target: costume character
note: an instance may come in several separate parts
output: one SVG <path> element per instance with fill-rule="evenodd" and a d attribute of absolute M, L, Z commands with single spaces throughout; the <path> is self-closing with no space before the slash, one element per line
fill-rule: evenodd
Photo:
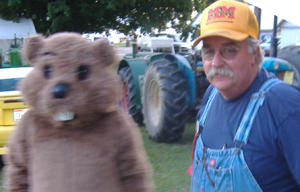
<path fill-rule="evenodd" d="M 54 192 L 78 191 L 83 192 L 105 191 L 109 192 L 134 191 L 138 192 L 145 191 L 152 191 L 151 167 L 146 154 L 138 127 L 129 116 L 119 109 L 118 104 L 120 88 L 120 81 L 116 73 L 112 71 L 115 55 L 113 48 L 107 40 L 101 39 L 94 42 L 89 41 L 76 33 L 62 32 L 46 38 L 39 35 L 30 37 L 22 51 L 26 62 L 34 67 L 30 74 L 21 82 L 21 91 L 26 103 L 30 105 L 30 109 L 26 112 L 12 134 L 8 147 L 8 153 L 6 159 L 4 188 L 8 191 Z"/>

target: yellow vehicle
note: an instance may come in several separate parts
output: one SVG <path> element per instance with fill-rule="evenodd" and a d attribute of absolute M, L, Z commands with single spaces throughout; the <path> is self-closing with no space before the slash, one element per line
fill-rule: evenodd
<path fill-rule="evenodd" d="M 24 113 L 28 110 L 29 106 L 24 103 L 21 96 L 21 93 L 17 90 L 17 86 L 20 80 L 24 78 L 32 69 L 31 67 L 22 67 L 18 68 L 0 68 L 0 155 L 5 154 L 6 150 L 6 143 L 8 139 L 11 132 Z"/>

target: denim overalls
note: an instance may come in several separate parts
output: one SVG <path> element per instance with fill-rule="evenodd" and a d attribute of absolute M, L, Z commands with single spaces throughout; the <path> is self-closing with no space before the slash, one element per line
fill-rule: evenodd
<path fill-rule="evenodd" d="M 253 93 L 243 116 L 233 142 L 235 142 L 235 148 L 223 149 L 222 150 L 206 148 L 203 144 L 201 136 L 198 136 L 194 153 L 193 168 L 191 186 L 191 192 L 201 192 L 203 191 L 208 192 L 214 191 L 227 192 L 240 192 L 244 191 L 251 192 L 257 192 L 262 191 L 249 169 L 244 158 L 242 146 L 247 144 L 248 138 L 252 125 L 260 106 L 263 104 L 266 93 L 272 86 L 280 82 L 280 80 L 273 78 L 266 81 L 259 90 L 259 92 Z M 200 129 L 204 128 L 207 114 L 213 100 L 218 91 L 215 87 L 211 93 L 206 106 L 200 120 L 199 125 Z"/>

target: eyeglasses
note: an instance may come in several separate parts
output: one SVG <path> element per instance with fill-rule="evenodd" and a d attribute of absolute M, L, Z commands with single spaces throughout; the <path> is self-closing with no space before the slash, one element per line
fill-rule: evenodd
<path fill-rule="evenodd" d="M 231 59 L 235 58 L 235 57 L 237 53 L 240 49 L 240 47 L 234 46 L 226 46 L 218 50 L 221 56 L 225 59 Z M 213 59 L 215 55 L 216 51 L 211 48 L 206 47 L 208 48 L 203 47 L 201 52 L 202 54 L 202 58 L 205 60 L 209 61 L 213 60 Z"/>

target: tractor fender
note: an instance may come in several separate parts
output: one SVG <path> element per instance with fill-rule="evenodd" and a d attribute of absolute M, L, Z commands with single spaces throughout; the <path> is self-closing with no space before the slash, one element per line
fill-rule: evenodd
<path fill-rule="evenodd" d="M 187 101 L 187 103 L 190 108 L 194 108 L 195 104 L 196 91 L 195 80 L 194 76 L 193 71 L 190 64 L 185 57 L 182 56 L 177 54 L 176 55 L 172 54 L 167 54 L 166 53 L 165 58 L 173 62 L 178 64 L 179 69 L 181 70 L 186 81 L 185 84 L 186 90 L 188 94 Z"/>
<path fill-rule="evenodd" d="M 291 71 L 292 69 L 290 64 L 286 61 L 282 59 L 273 57 L 264 57 L 264 60 L 262 64 L 262 67 L 268 70 L 269 71 Z"/>
<path fill-rule="evenodd" d="M 300 79 L 299 74 L 295 66 L 288 61 L 280 58 L 269 57 L 265 57 L 263 63 L 262 62 L 262 67 L 275 74 L 276 76 L 284 81 L 285 81 L 298 87 L 300 87 Z"/>
<path fill-rule="evenodd" d="M 132 59 L 122 59 L 119 65 L 118 72 L 121 68 L 125 67 L 129 67 L 131 70 L 133 75 L 134 81 L 134 86 L 136 94 L 136 106 L 137 110 L 142 110 L 142 106 L 141 101 L 143 81 L 144 76 L 147 65 L 147 61 L 146 61 L 142 58 L 136 58 Z"/>

